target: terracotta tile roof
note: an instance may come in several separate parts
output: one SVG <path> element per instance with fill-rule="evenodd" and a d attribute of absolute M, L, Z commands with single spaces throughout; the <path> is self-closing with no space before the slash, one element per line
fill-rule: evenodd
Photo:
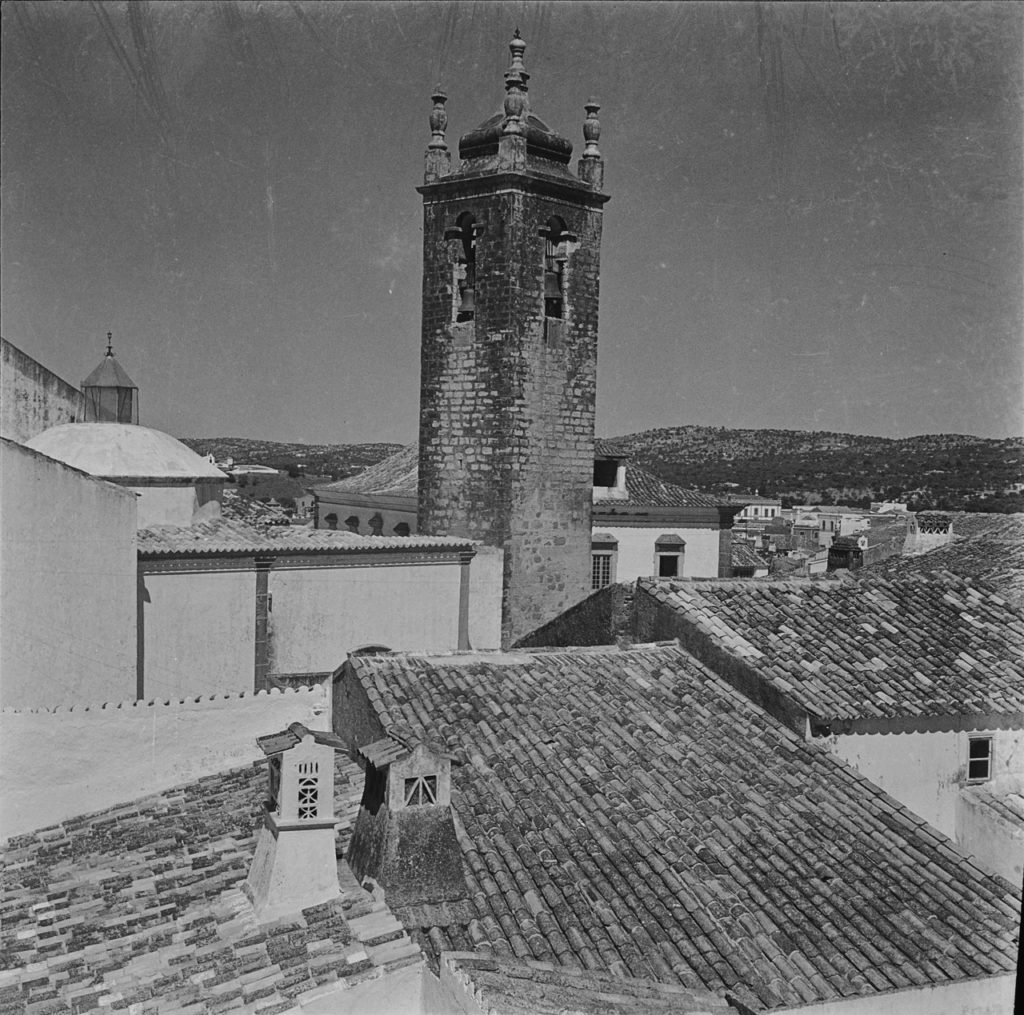
<path fill-rule="evenodd" d="M 100 1010 L 217 1012 L 233 1010 L 274 1015 L 341 980 L 351 983 L 421 960 L 422 954 L 382 903 L 361 890 L 345 864 L 339 865 L 342 897 L 273 924 L 257 925 L 241 889 L 255 849 L 254 831 L 266 780 L 266 762 L 262 762 L 8 841 L 3 848 L 4 879 L 0 905 L 0 1009 L 33 1013 Z M 336 808 L 340 819 L 339 848 L 345 849 L 363 786 L 363 774 L 342 754 L 336 762 Z"/>
<path fill-rule="evenodd" d="M 449 953 L 443 958 L 444 966 L 469 987 L 473 997 L 478 999 L 485 1011 L 509 1015 L 565 1015 L 570 1012 L 592 1015 L 736 1015 L 736 1010 L 724 999 L 710 992 L 633 978 L 624 978 L 590 970 L 574 969 L 535 960 L 519 961 L 470 953 Z"/>
<path fill-rule="evenodd" d="M 969 538 L 980 536 L 1002 540 L 1024 541 L 1024 513 L 1004 514 L 968 512 L 945 512 L 952 522 L 954 533 Z"/>
<path fill-rule="evenodd" d="M 718 507 L 718 501 L 713 497 L 695 490 L 688 490 L 663 480 L 652 473 L 631 463 L 626 468 L 626 487 L 628 500 L 599 500 L 594 502 L 595 507 L 607 506 L 612 508 L 633 507 L 693 507 L 714 508 Z"/>
<path fill-rule="evenodd" d="M 630 458 L 630 452 L 625 446 L 618 441 L 613 439 L 601 439 L 599 438 L 595 440 L 594 451 L 595 456 L 601 456 L 610 458 L 625 459 Z"/>
<path fill-rule="evenodd" d="M 243 555 L 275 553 L 283 554 L 363 553 L 391 550 L 451 550 L 474 546 L 469 540 L 453 537 L 427 536 L 364 536 L 353 533 L 299 526 L 273 526 L 259 528 L 223 518 L 216 518 L 185 527 L 157 526 L 138 531 L 138 552 L 140 557 Z"/>
<path fill-rule="evenodd" d="M 243 495 L 237 489 L 229 486 L 223 490 L 221 500 L 221 515 L 225 519 L 249 525 L 289 525 L 290 520 L 285 510 L 279 506 L 272 506 Z"/>
<path fill-rule="evenodd" d="M 1018 606 L 1024 607 L 1024 515 L 998 516 L 986 515 L 987 528 L 979 524 L 977 534 L 967 536 L 955 535 L 953 542 L 921 554 L 898 556 L 870 565 L 872 573 L 892 577 L 914 574 L 945 572 L 965 578 L 982 579 L 994 585 L 1002 595 Z M 959 520 L 954 520 L 954 533 L 958 532 Z"/>
<path fill-rule="evenodd" d="M 681 615 L 731 653 L 739 655 L 765 679 L 821 719 L 981 715 L 1019 715 L 1024 709 L 1024 616 L 987 584 L 946 576 L 941 581 L 918 577 L 890 581 L 866 575 L 845 581 L 781 581 L 758 583 L 640 579 L 640 588 Z"/>
<path fill-rule="evenodd" d="M 730 550 L 732 567 L 737 567 L 761 569 L 768 569 L 769 562 L 762 558 L 750 544 L 734 539 L 731 544 Z"/>
<path fill-rule="evenodd" d="M 293 722 L 285 729 L 277 733 L 265 735 L 257 738 L 257 745 L 267 757 L 292 749 L 300 743 L 303 737 L 311 735 L 315 743 L 333 748 L 337 750 L 345 750 L 347 746 L 342 740 L 332 733 L 318 730 L 310 730 L 301 723 Z"/>
<path fill-rule="evenodd" d="M 438 657 L 403 655 L 351 658 L 349 678 L 359 681 L 385 733 L 399 723 L 441 734 L 461 761 L 452 770 L 453 804 L 474 917 L 462 922 L 442 907 L 419 916 L 418 937 L 431 951 L 488 951 L 502 959 L 534 960 L 734 995 L 758 1008 L 791 1005 L 1010 972 L 1015 966 L 1019 897 L 1005 881 L 981 871 L 953 849 L 949 841 L 838 759 L 779 724 L 673 643 L 660 646 Z"/>
<path fill-rule="evenodd" d="M 357 475 L 313 488 L 318 495 L 344 492 L 366 494 L 417 496 L 418 476 L 418 444 L 412 444 L 386 458 Z"/>
<path fill-rule="evenodd" d="M 966 802 L 975 802 L 980 804 L 1001 820 L 1019 829 L 1024 831 L 1024 793 L 1019 791 L 999 792 L 993 789 L 990 783 L 965 786 L 960 793 Z"/>

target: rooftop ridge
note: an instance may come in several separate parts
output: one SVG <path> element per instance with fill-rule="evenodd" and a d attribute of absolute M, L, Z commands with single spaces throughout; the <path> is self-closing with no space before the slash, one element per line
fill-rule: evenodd
<path fill-rule="evenodd" d="M 537 656 L 570 654 L 574 655 L 618 655 L 635 652 L 679 647 L 678 638 L 658 641 L 624 644 L 560 647 L 534 647 L 504 650 L 454 650 L 447 652 L 413 651 L 397 651 L 386 654 L 389 659 L 429 659 L 432 664 L 441 665 L 455 664 L 460 665 L 476 661 L 490 663 L 503 663 L 533 661 Z M 353 662 L 373 656 L 349 656 Z"/>

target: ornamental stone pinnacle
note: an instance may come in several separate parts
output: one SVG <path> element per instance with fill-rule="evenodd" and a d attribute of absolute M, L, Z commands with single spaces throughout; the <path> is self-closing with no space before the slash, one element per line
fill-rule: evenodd
<path fill-rule="evenodd" d="M 447 150 L 446 131 L 448 119 L 445 107 L 447 97 L 438 84 L 430 98 L 434 105 L 429 119 L 432 135 L 428 148 Z"/>
<path fill-rule="evenodd" d="M 451 156 L 446 143 L 446 131 L 448 118 L 445 106 L 447 96 L 438 84 L 431 96 L 433 104 L 429 119 L 431 138 L 426 151 L 425 160 L 425 182 L 431 182 L 449 173 L 451 169 Z"/>
<path fill-rule="evenodd" d="M 601 106 L 592 99 L 584 105 L 587 114 L 583 126 L 585 146 L 578 164 L 578 176 L 581 181 L 587 183 L 597 191 L 602 191 L 604 164 L 598 146 L 601 130 L 601 125 L 597 115 Z"/>
<path fill-rule="evenodd" d="M 509 45 L 511 60 L 510 65 L 504 76 L 506 92 L 504 107 L 506 120 L 502 131 L 507 134 L 522 134 L 522 122 L 529 110 L 528 89 L 527 83 L 530 76 L 526 71 L 523 59 L 526 45 L 517 27 L 513 39 Z"/>
<path fill-rule="evenodd" d="M 585 148 L 582 154 L 584 158 L 600 158 L 600 153 L 598 147 L 601 129 L 597 114 L 601 107 L 591 99 L 584 107 L 587 114 L 583 127 L 583 131 L 585 142 Z"/>

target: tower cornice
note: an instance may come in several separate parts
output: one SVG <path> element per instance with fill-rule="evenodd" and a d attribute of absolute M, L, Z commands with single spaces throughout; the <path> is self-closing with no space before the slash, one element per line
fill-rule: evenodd
<path fill-rule="evenodd" d="M 495 195 L 504 192 L 519 192 L 548 196 L 599 209 L 610 200 L 610 195 L 604 194 L 569 176 L 556 177 L 530 171 L 520 172 L 484 172 L 473 175 L 454 174 L 417 187 L 417 192 L 424 196 L 424 204 L 455 199 Z"/>

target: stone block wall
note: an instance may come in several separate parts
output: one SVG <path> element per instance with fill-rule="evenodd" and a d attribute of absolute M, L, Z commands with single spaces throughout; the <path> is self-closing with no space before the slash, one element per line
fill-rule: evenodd
<path fill-rule="evenodd" d="M 418 524 L 420 532 L 466 536 L 504 550 L 503 643 L 508 644 L 578 601 L 588 593 L 601 216 L 599 210 L 514 186 L 484 194 L 477 185 L 455 182 L 434 199 L 426 195 L 424 236 L 424 271 Z M 553 323 L 544 316 L 543 283 L 545 242 L 539 231 L 556 214 L 575 237 L 567 268 L 567 310 L 564 318 Z M 444 232 L 467 210 L 477 224 L 474 320 L 456 324 L 457 285 L 454 272 L 460 241 L 444 239 Z"/>
<path fill-rule="evenodd" d="M 557 617 L 519 640 L 515 648 L 554 648 L 559 647 L 613 645 L 632 641 L 634 583 L 619 583 L 604 587 Z"/>

